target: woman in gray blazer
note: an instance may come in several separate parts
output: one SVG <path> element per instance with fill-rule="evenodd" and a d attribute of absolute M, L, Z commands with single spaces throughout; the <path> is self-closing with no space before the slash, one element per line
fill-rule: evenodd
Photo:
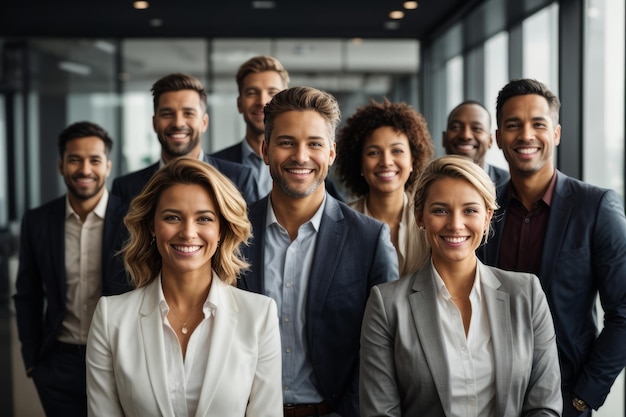
<path fill-rule="evenodd" d="M 137 289 L 120 296 L 101 298 L 96 309 L 88 338 L 86 361 L 88 409 L 90 416 L 258 416 L 274 417 L 282 414 L 281 351 L 276 304 L 271 298 L 237 289 L 233 284 L 239 274 L 247 265 L 240 253 L 240 245 L 248 241 L 251 231 L 244 199 L 231 182 L 211 166 L 201 161 L 183 158 L 172 161 L 155 173 L 141 193 L 132 202 L 125 221 L 131 236 L 123 251 L 125 264 Z"/>
<path fill-rule="evenodd" d="M 400 280 L 374 287 L 369 297 L 362 326 L 360 366 L 360 404 L 362 416 L 485 416 L 489 417 L 520 416 L 560 416 L 562 409 L 559 368 L 553 323 L 543 291 L 535 275 L 504 271 L 483 265 L 476 257 L 475 250 L 488 236 L 491 218 L 496 207 L 495 189 L 487 174 L 469 159 L 458 156 L 445 156 L 430 163 L 419 178 L 415 196 L 415 213 L 420 235 L 431 248 L 431 258 L 417 272 Z"/>

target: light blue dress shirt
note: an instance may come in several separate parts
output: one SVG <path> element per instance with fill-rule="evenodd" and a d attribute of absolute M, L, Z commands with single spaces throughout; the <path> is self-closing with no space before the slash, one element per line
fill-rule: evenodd
<path fill-rule="evenodd" d="M 278 309 L 282 348 L 282 363 L 283 398 L 285 404 L 319 403 L 324 400 L 315 387 L 314 371 L 308 357 L 305 324 L 307 295 L 309 279 L 316 243 L 317 233 L 319 229 L 326 200 L 326 197 L 312 219 L 299 227 L 296 239 L 291 241 L 286 229 L 278 223 L 269 198 L 266 223 L 264 256 L 265 280 L 265 293 L 276 301 Z"/>

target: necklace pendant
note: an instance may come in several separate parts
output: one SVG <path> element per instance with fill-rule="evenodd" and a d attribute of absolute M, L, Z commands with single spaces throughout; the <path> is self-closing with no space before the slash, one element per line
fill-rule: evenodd
<path fill-rule="evenodd" d="M 186 326 L 183 326 L 181 330 L 182 333 L 186 335 L 188 332 L 188 330 Z"/>

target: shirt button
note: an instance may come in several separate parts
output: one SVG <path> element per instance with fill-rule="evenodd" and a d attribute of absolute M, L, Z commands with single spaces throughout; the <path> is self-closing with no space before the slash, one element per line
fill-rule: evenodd
<path fill-rule="evenodd" d="M 289 353 L 291 353 L 291 348 L 286 348 L 286 352 Z"/>
<path fill-rule="evenodd" d="M 291 286 L 293 285 L 289 282 L 290 283 L 286 283 L 286 287 L 289 288 L 293 287 Z"/>
<path fill-rule="evenodd" d="M 287 317 L 285 317 L 284 320 L 284 322 L 289 322 L 289 318 Z"/>
<path fill-rule="evenodd" d="M 527 224 L 530 223 L 530 219 L 528 218 L 524 218 L 524 222 Z"/>

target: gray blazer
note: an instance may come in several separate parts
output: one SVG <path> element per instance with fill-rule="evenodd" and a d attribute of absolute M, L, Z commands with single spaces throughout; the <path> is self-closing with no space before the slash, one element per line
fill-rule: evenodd
<path fill-rule="evenodd" d="M 360 402 L 361 416 L 414 416 L 441 417 L 449 415 L 454 406 L 451 402 L 451 390 L 446 355 L 436 302 L 437 292 L 430 263 L 414 274 L 397 281 L 373 287 L 368 301 L 362 326 L 360 368 Z M 549 309 L 538 279 L 533 275 L 505 271 L 483 265 L 478 261 L 481 283 L 491 329 L 494 357 L 496 391 L 495 416 L 560 416 L 562 410 L 561 383 L 554 328 Z"/>

